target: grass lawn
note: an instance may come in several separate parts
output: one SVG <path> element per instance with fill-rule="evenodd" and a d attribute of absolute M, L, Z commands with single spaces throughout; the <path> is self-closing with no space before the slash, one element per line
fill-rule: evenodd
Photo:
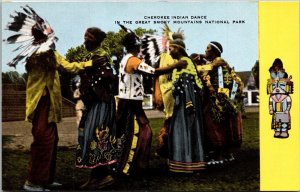
<path fill-rule="evenodd" d="M 246 119 L 243 119 L 244 130 L 243 135 L 243 142 L 241 150 L 236 154 L 237 159 L 234 164 L 227 165 L 222 167 L 208 169 L 202 172 L 191 174 L 178 174 L 167 172 L 166 160 L 154 155 L 156 147 L 156 139 L 164 119 L 150 119 L 151 125 L 153 132 L 152 154 L 150 164 L 151 167 L 145 175 L 137 177 L 127 177 L 119 178 L 115 184 L 105 189 L 107 191 L 113 190 L 132 191 L 136 190 L 145 191 L 235 191 L 259 191 L 259 124 L 258 113 L 248 113 Z M 29 151 L 7 150 L 2 150 L 2 189 L 12 191 L 21 190 L 27 175 L 27 171 L 29 156 Z M 62 183 L 64 187 L 59 191 L 66 190 L 77 190 L 80 185 L 88 179 L 89 175 L 89 170 L 76 169 L 74 165 L 75 153 L 75 148 L 66 148 L 60 147 L 58 151 L 57 166 L 56 180 Z"/>

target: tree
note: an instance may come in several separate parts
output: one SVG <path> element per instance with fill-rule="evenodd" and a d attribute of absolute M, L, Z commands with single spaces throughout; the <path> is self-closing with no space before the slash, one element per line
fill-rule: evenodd
<path fill-rule="evenodd" d="M 126 34 L 127 33 L 120 29 L 117 33 L 111 31 L 107 32 L 107 36 L 102 43 L 102 47 L 107 48 L 110 52 L 111 56 L 115 56 L 117 58 L 116 61 L 120 62 L 123 56 L 123 51 L 122 40 L 123 38 Z M 78 47 L 72 48 L 69 49 L 66 54 L 66 59 L 71 62 L 73 61 L 77 61 L 77 62 L 81 61 L 88 55 L 88 51 L 85 49 L 84 45 L 79 45 Z M 138 28 L 134 30 L 135 32 L 138 36 L 142 36 L 144 34 L 153 34 L 157 31 L 155 30 L 149 29 L 149 30 L 141 28 Z"/>
<path fill-rule="evenodd" d="M 27 74 L 26 73 L 22 74 L 20 74 L 16 71 L 11 71 L 4 73 L 2 71 L 2 83 L 5 84 L 5 83 L 10 84 L 18 84 L 25 85 L 26 83 L 27 78 Z"/>
<path fill-rule="evenodd" d="M 70 62 L 80 62 L 84 60 L 84 59 L 88 54 L 88 52 L 84 46 L 85 45 L 79 45 L 81 46 L 76 46 L 78 47 L 68 49 L 68 50 L 66 54 L 66 59 Z"/>
<path fill-rule="evenodd" d="M 259 90 L 259 62 L 258 59 L 252 69 L 252 73 L 255 81 L 256 86 Z"/>

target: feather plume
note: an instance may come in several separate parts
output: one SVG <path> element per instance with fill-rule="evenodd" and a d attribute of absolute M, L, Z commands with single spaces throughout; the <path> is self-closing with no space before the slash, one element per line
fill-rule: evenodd
<path fill-rule="evenodd" d="M 125 26 L 121 24 L 117 24 L 127 33 L 133 33 L 135 36 L 138 42 L 139 40 L 140 42 L 140 38 L 136 35 L 136 33 L 130 29 L 125 27 Z"/>
<path fill-rule="evenodd" d="M 172 32 L 168 25 L 165 23 L 163 29 L 162 27 L 163 32 L 163 36 L 167 38 L 169 38 L 172 33 Z"/>
<path fill-rule="evenodd" d="M 142 56 L 146 63 L 156 68 L 159 66 L 158 59 L 159 61 L 160 55 L 164 52 L 168 52 L 169 45 L 169 41 L 171 40 L 178 39 L 184 40 L 184 35 L 183 31 L 179 28 L 176 32 L 172 32 L 168 25 L 166 23 L 163 28 L 163 32 L 162 36 L 149 35 L 145 35 L 141 38 L 142 48 Z"/>
<path fill-rule="evenodd" d="M 157 66 L 158 68 L 158 62 L 160 55 L 163 51 L 163 47 L 162 42 L 163 37 L 152 35 L 144 35 L 141 39 L 141 43 L 142 45 L 141 50 L 143 58 L 146 61 L 144 62 L 156 68 Z"/>
<path fill-rule="evenodd" d="M 183 30 L 182 31 L 180 27 L 178 30 L 178 31 L 172 34 L 172 38 L 173 40 L 177 39 L 184 40 L 185 39 L 184 35 L 184 31 Z"/>
<path fill-rule="evenodd" d="M 26 5 L 25 7 L 21 7 L 21 11 L 15 11 L 14 14 L 16 15 L 10 15 L 12 21 L 7 24 L 6 30 L 8 30 L 17 33 L 3 40 L 4 41 L 9 44 L 21 43 L 22 44 L 12 51 L 14 52 L 23 49 L 14 59 L 8 63 L 9 66 L 14 67 L 21 61 L 29 57 L 34 53 L 37 53 L 55 49 L 55 42 L 59 39 L 55 36 L 54 32 L 48 22 L 39 16 L 30 6 Z"/>
<path fill-rule="evenodd" d="M 163 31 L 162 36 L 150 35 L 146 35 L 143 37 L 142 38 L 142 54 L 145 61 L 147 63 L 156 68 L 160 65 L 159 64 L 158 62 L 161 54 L 168 51 L 169 40 L 173 39 L 172 36 L 173 33 L 167 24 L 164 24 L 162 31 Z"/>
<path fill-rule="evenodd" d="M 130 33 L 134 33 L 131 29 L 127 28 L 123 25 L 122 24 L 118 24 L 125 32 Z"/>
<path fill-rule="evenodd" d="M 6 41 L 8 41 L 6 42 L 10 44 L 17 43 L 18 43 L 26 41 L 33 40 L 34 38 L 30 35 L 16 34 L 17 35 L 13 35 L 9 37 L 8 37 Z"/>

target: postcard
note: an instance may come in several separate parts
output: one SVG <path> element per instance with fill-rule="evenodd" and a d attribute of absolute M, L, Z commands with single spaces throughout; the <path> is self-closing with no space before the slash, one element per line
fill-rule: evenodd
<path fill-rule="evenodd" d="M 198 65 L 199 76 L 204 87 L 208 85 L 207 77 L 219 88 L 215 90 L 233 100 L 243 83 L 241 105 L 231 105 L 239 107 L 241 128 L 238 133 L 241 138 L 237 148 L 226 158 L 219 160 L 211 158 L 205 162 L 205 169 L 193 169 L 201 165 L 194 162 L 172 161 L 171 156 L 163 157 L 158 154 L 159 138 L 167 119 L 175 116 L 176 107 L 169 117 L 166 100 L 163 106 L 155 103 L 157 97 L 155 85 L 163 80 L 155 81 L 147 75 L 140 79 L 144 81 L 141 107 L 148 118 L 152 132 L 152 146 L 145 150 L 150 150 L 148 170 L 144 170 L 137 176 L 129 175 L 126 171 L 120 176 L 112 165 L 116 162 L 111 159 L 107 165 L 115 173 L 101 180 L 103 190 L 130 191 L 231 191 L 236 190 L 263 191 L 300 190 L 300 179 L 299 80 L 300 71 L 299 50 L 299 1 L 258 1 L 243 1 L 65 1 L 2 1 L 2 44 L 1 48 L 2 90 L 2 190 L 24 190 L 34 178 L 28 173 L 34 138 L 32 134 L 33 124 L 25 120 L 30 106 L 28 99 L 33 94 L 29 95 L 28 74 L 30 69 L 26 63 L 29 57 L 44 50 L 54 50 L 63 58 L 71 62 L 87 62 L 93 53 L 89 53 L 86 43 L 88 38 L 97 40 L 94 30 L 98 30 L 106 34 L 102 49 L 110 55 L 109 63 L 113 65 L 111 73 L 116 77 L 112 82 L 113 93 L 118 100 L 127 99 L 140 100 L 138 87 L 133 97 L 127 94 L 125 70 L 121 66 L 128 51 L 123 39 L 126 34 L 132 32 L 142 45 L 145 40 L 145 34 L 151 35 L 153 46 L 149 50 L 169 52 L 172 44 L 184 50 L 184 55 L 188 58 L 199 57 L 204 64 Z M 67 67 L 71 72 L 59 70 L 60 91 L 62 95 L 62 122 L 56 124 L 59 137 L 54 180 L 60 182 L 59 190 L 90 190 L 82 187 L 93 173 L 92 169 L 100 165 L 91 166 L 83 165 L 78 167 L 78 150 L 80 141 L 80 120 L 75 118 L 79 113 L 84 119 L 84 107 L 80 109 L 73 92 L 76 88 L 76 73 Z M 203 106 L 195 111 L 201 111 L 201 123 L 210 128 L 206 114 L 215 120 L 225 122 L 223 127 L 228 127 L 232 119 L 227 121 L 218 116 L 227 110 L 219 101 L 213 102 L 218 110 L 210 115 L 203 113 L 206 100 L 211 102 L 213 97 L 205 94 L 203 89 Z M 212 74 L 214 66 L 209 60 L 208 52 L 211 47 L 219 52 L 218 56 L 224 63 Z M 110 149 L 105 142 L 91 143 L 90 146 L 99 147 L 106 160 L 121 152 L 110 153 L 109 157 L 102 151 Z M 136 158 L 134 146 L 139 144 L 138 132 L 134 132 L 128 159 Z M 180 103 L 176 98 L 176 83 L 168 87 L 160 87 L 161 95 L 168 91 L 173 92 L 176 106 Z M 35 29 L 42 29 L 41 40 L 37 41 L 37 35 L 33 36 Z M 114 149 L 113 143 L 123 142 L 110 136 L 109 142 Z M 98 75 L 96 80 L 92 78 L 92 87 L 104 77 Z M 207 158 L 212 155 L 205 151 L 208 144 L 201 140 Z M 173 35 L 180 33 L 182 37 L 178 44 Z M 195 104 L 190 101 L 184 104 L 187 110 Z M 162 62 L 163 57 L 157 53 L 156 63 Z M 187 168 L 194 173 L 177 173 Z M 94 92 L 103 99 L 103 90 Z M 139 105 L 131 104 L 124 113 Z M 130 169 L 129 159 L 123 170 Z M 99 139 L 102 135 L 97 132 L 94 139 Z M 141 121 L 131 125 L 141 127 Z M 139 77 L 135 77 L 135 84 L 140 81 Z M 41 78 L 44 73 L 39 73 L 36 78 Z M 163 41 L 167 35 L 168 43 Z M 192 148 L 197 149 L 195 142 Z M 123 104 L 118 101 L 119 107 Z"/>

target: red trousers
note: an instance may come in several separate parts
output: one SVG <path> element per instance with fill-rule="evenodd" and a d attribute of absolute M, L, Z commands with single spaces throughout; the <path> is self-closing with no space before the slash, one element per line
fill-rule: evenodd
<path fill-rule="evenodd" d="M 48 123 L 48 117 L 50 105 L 50 98 L 49 93 L 45 96 L 42 96 L 35 111 L 34 117 L 32 123 L 32 128 L 33 142 L 31 146 L 30 156 L 31 155 L 29 166 L 29 173 L 28 180 L 35 184 L 49 184 L 53 182 L 54 178 L 56 162 L 57 148 L 58 140 L 58 135 L 56 123 Z"/>

